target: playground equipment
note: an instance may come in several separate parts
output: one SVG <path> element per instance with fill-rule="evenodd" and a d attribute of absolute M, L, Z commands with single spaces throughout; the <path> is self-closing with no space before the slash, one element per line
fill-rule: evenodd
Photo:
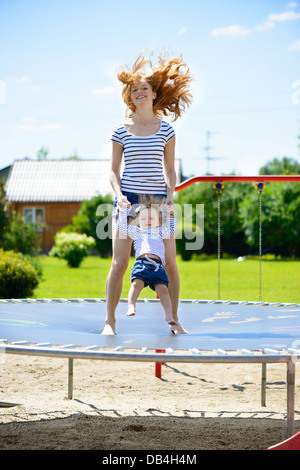
<path fill-rule="evenodd" d="M 262 364 L 262 384 L 261 405 L 265 406 L 266 392 L 266 364 L 271 363 L 287 364 L 287 438 L 292 437 L 294 430 L 295 398 L 295 382 L 296 364 L 300 356 L 300 305 L 293 303 L 269 303 L 261 301 L 261 258 L 262 244 L 261 221 L 261 201 L 264 183 L 274 181 L 300 181 L 300 176 L 264 176 L 254 177 L 220 176 L 204 176 L 189 179 L 177 187 L 176 192 L 192 184 L 203 181 L 213 181 L 219 199 L 218 208 L 218 225 L 220 229 L 220 198 L 225 181 L 253 181 L 259 194 L 259 212 L 260 228 L 259 251 L 259 298 L 258 302 L 248 301 L 220 300 L 220 269 L 218 271 L 218 298 L 214 300 L 181 300 L 179 304 L 179 315 L 182 323 L 190 333 L 186 335 L 173 335 L 167 325 L 162 326 L 162 309 L 159 300 L 138 300 L 139 313 L 129 321 L 124 315 L 123 303 L 128 299 L 121 299 L 116 312 L 117 326 L 117 334 L 113 336 L 100 335 L 104 323 L 106 308 L 104 299 L 0 299 L 0 352 L 4 353 L 67 358 L 69 362 L 68 385 L 68 398 L 73 398 L 73 360 L 78 358 L 99 360 L 152 362 L 158 365 L 162 363 L 255 363 Z M 218 263 L 220 268 L 220 230 L 218 228 Z"/>

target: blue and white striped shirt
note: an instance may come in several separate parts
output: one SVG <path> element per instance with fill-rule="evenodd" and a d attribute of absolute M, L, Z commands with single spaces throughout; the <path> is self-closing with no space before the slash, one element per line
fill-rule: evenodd
<path fill-rule="evenodd" d="M 116 128 L 112 136 L 112 140 L 123 146 L 124 158 L 124 169 L 121 181 L 121 190 L 137 194 L 151 194 L 166 195 L 166 184 L 163 169 L 163 159 L 165 146 L 175 134 L 173 127 L 165 121 L 161 120 L 161 125 L 158 132 L 149 136 L 136 136 L 130 133 L 123 124 Z"/>
<path fill-rule="evenodd" d="M 152 254 L 159 257 L 163 265 L 165 265 L 165 250 L 163 240 L 169 238 L 176 230 L 176 219 L 173 217 L 168 217 L 166 225 L 160 226 L 154 229 L 147 229 L 141 230 L 138 226 L 127 223 L 128 210 L 119 210 L 118 228 L 121 232 L 133 239 L 136 259 L 137 259 L 144 254 Z"/>

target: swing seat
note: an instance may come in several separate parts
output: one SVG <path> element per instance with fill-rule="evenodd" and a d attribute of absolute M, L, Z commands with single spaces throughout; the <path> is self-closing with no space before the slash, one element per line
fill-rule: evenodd
<path fill-rule="evenodd" d="M 300 450 L 300 432 L 298 432 L 298 433 L 283 441 L 275 445 L 268 448 L 267 450 Z"/>

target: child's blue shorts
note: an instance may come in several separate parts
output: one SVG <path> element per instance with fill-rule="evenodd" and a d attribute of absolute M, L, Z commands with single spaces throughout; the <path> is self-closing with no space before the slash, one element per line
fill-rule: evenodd
<path fill-rule="evenodd" d="M 136 278 L 142 279 L 145 283 L 145 287 L 149 286 L 153 290 L 155 291 L 155 284 L 164 284 L 168 287 L 169 282 L 168 277 L 165 270 L 162 265 L 158 260 L 154 260 L 159 267 L 157 271 L 155 266 L 145 258 L 137 260 L 134 265 L 131 272 L 131 282 Z"/>

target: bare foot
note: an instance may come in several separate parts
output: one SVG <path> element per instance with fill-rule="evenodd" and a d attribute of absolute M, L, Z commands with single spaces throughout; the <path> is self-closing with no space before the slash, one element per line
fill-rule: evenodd
<path fill-rule="evenodd" d="M 188 331 L 184 328 L 178 323 L 174 325 L 171 325 L 170 323 L 170 328 L 173 334 L 177 335 L 178 334 L 188 334 Z"/>
<path fill-rule="evenodd" d="M 109 324 L 106 324 L 101 334 L 104 335 L 113 335 L 115 334 L 114 327 Z"/>
<path fill-rule="evenodd" d="M 135 307 L 136 306 L 129 306 L 127 311 L 126 316 L 134 316 L 136 312 Z"/>

